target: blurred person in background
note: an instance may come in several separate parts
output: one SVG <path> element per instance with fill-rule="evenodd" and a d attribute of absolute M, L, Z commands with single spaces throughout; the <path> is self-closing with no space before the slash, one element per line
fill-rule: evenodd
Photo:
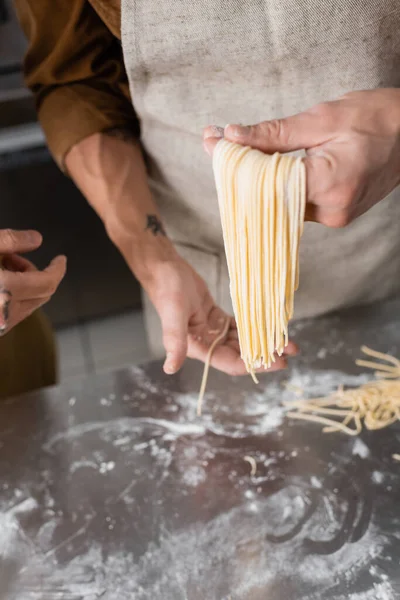
<path fill-rule="evenodd" d="M 204 144 L 209 154 L 220 136 L 270 153 L 306 149 L 307 191 L 307 220 L 300 251 L 300 287 L 295 300 L 295 318 L 312 317 L 347 306 L 380 300 L 400 289 L 400 34 L 400 4 L 398 0 L 283 0 L 275 3 L 264 0 L 204 0 L 200 2 L 161 0 L 14 0 L 20 20 L 29 42 L 25 63 L 26 82 L 35 95 L 39 117 L 51 151 L 60 168 L 72 178 L 102 220 L 107 231 L 145 291 L 145 312 L 150 345 L 157 354 L 166 349 L 165 372 L 175 373 L 188 355 L 204 361 L 210 344 L 231 309 L 227 271 L 215 188 L 209 156 L 202 149 L 202 131 L 205 125 Z M 212 357 L 213 366 L 231 374 L 245 374 L 233 318 L 228 335 Z M 223 132 L 216 125 L 252 123 L 252 127 L 227 126 Z M 275 362 L 273 369 L 286 367 L 285 355 Z M 290 343 L 285 354 L 294 354 L 297 348 Z"/>
<path fill-rule="evenodd" d="M 4 229 L 0 231 L 0 255 L 1 259 L 0 282 L 0 398 L 5 398 L 55 384 L 57 379 L 57 364 L 54 337 L 50 326 L 46 318 L 38 309 L 48 301 L 55 292 L 65 273 L 67 260 L 62 256 L 55 258 L 45 270 L 39 271 L 32 262 L 20 255 L 35 250 L 42 244 L 41 235 L 35 231 L 19 231 Z"/>

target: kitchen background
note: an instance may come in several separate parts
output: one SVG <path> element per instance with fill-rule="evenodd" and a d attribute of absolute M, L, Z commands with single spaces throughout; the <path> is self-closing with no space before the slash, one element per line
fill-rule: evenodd
<path fill-rule="evenodd" d="M 141 362 L 149 358 L 141 309 L 140 288 L 116 249 L 109 240 L 100 221 L 71 181 L 60 172 L 46 149 L 43 133 L 36 119 L 33 98 L 24 85 L 22 71 L 22 59 L 27 45 L 13 11 L 11 0 L 0 0 L 0 228 L 10 227 L 18 229 L 31 228 L 39 230 L 44 238 L 43 247 L 30 257 L 38 267 L 43 267 L 57 254 L 64 253 L 68 258 L 68 272 L 58 291 L 45 309 L 56 330 L 59 350 L 61 380 L 128 364 Z"/>

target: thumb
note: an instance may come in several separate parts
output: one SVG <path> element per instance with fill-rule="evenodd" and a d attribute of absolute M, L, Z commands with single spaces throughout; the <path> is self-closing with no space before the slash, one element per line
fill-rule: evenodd
<path fill-rule="evenodd" d="M 328 128 L 328 123 L 315 112 L 308 111 L 282 119 L 275 119 L 248 126 L 236 125 L 226 125 L 224 132 L 225 139 L 243 145 L 249 146 L 267 153 L 281 152 L 282 153 L 311 148 L 327 141 L 332 137 L 332 133 Z"/>
<path fill-rule="evenodd" d="M 188 319 L 185 311 L 179 306 L 175 304 L 165 305 L 160 313 L 163 335 L 163 342 L 166 353 L 166 359 L 164 363 L 164 372 L 168 374 L 174 374 L 181 368 L 187 355 L 187 351 Z"/>

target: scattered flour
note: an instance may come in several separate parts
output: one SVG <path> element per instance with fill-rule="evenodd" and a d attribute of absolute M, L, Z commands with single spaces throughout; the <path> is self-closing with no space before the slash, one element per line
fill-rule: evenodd
<path fill-rule="evenodd" d="M 366 444 L 363 442 L 361 438 L 357 437 L 354 442 L 353 449 L 353 455 L 357 455 L 362 458 L 366 458 L 370 455 L 370 451 Z"/>
<path fill-rule="evenodd" d="M 128 552 L 117 551 L 107 556 L 100 546 L 93 546 L 66 566 L 49 567 L 35 565 L 36 577 L 46 568 L 46 592 L 56 591 L 64 598 L 101 598 L 107 600 L 189 600 L 194 597 L 220 600 L 222 589 L 230 592 L 233 598 L 248 600 L 268 597 L 268 600 L 281 600 L 282 585 L 285 590 L 285 597 L 300 600 L 320 597 L 318 590 L 324 590 L 324 595 L 331 600 L 395 600 L 391 585 L 375 576 L 367 593 L 361 594 L 352 591 L 364 573 L 368 573 L 369 565 L 383 550 L 383 542 L 372 526 L 358 544 L 346 544 L 336 553 L 325 557 L 300 551 L 305 539 L 323 536 L 316 520 L 308 522 L 299 536 L 280 544 L 268 542 L 268 536 L 290 530 L 303 514 L 306 506 L 300 489 L 293 486 L 276 494 L 237 507 L 208 521 L 173 533 L 164 532 L 158 545 L 151 544 L 138 561 Z M 345 582 L 346 594 L 334 592 L 339 580 Z M 25 594 L 22 600 L 36 600 L 31 580 L 31 595 Z M 276 517 L 280 517 L 281 523 L 277 530 L 272 524 L 278 522 Z M 253 503 L 257 510 L 250 510 Z"/>
<path fill-rule="evenodd" d="M 111 471 L 115 468 L 115 463 L 114 461 L 111 461 L 107 462 L 102 462 L 100 465 L 99 471 L 101 474 L 105 474 Z"/>
<path fill-rule="evenodd" d="M 295 536 L 290 535 L 307 513 L 309 501 L 303 482 L 293 477 L 286 487 L 265 497 L 264 488 L 240 489 L 242 503 L 209 520 L 170 532 L 162 531 L 161 537 L 138 556 L 120 547 L 121 541 L 117 539 L 110 552 L 94 540 L 90 546 L 81 545 L 80 555 L 68 563 L 57 562 L 55 551 L 51 550 L 51 565 L 45 557 L 62 517 L 57 507 L 49 512 L 49 521 L 39 528 L 33 543 L 24 534 L 19 522 L 20 516 L 39 508 L 35 498 L 22 499 L 0 514 L 0 556 L 11 556 L 16 563 L 28 565 L 21 575 L 28 591 L 14 600 L 41 600 L 45 597 L 78 600 L 190 600 L 194 598 L 221 600 L 221 589 L 230 590 L 231 600 L 281 600 L 284 587 L 285 597 L 300 600 L 321 597 L 320 589 L 331 600 L 395 600 L 392 587 L 379 570 L 371 571 L 371 564 L 384 554 L 386 540 L 371 524 L 363 537 L 356 544 L 346 543 L 335 553 L 323 556 L 302 550 L 306 540 L 324 540 L 333 538 L 343 523 L 343 508 L 338 494 L 325 495 L 321 478 L 312 475 L 306 489 L 323 496 L 314 515 L 306 520 Z M 357 386 L 369 380 L 367 375 L 350 376 L 340 372 L 315 370 L 304 373 L 292 370 L 287 389 L 275 381 L 264 383 L 239 397 L 234 409 L 214 393 L 207 393 L 202 418 L 196 417 L 197 393 L 183 393 L 173 397 L 164 418 L 124 417 L 75 425 L 55 435 L 44 445 L 43 450 L 51 455 L 63 443 L 76 450 L 69 466 L 70 475 L 83 468 L 96 469 L 105 485 L 122 452 L 129 453 L 132 480 L 109 499 L 109 506 L 122 499 L 135 507 L 135 484 L 140 476 L 148 482 L 156 476 L 157 493 L 153 501 L 160 503 L 161 483 L 171 475 L 171 464 L 185 494 L 198 494 L 195 488 L 207 482 L 208 461 L 219 451 L 203 441 L 206 435 L 226 437 L 235 449 L 225 460 L 243 465 L 241 446 L 234 439 L 265 435 L 282 426 L 286 411 L 281 402 L 295 397 L 290 388 L 301 390 L 308 396 L 326 395 L 340 385 Z M 258 462 L 273 472 L 276 463 L 285 459 L 286 451 L 279 449 L 257 457 Z M 115 453 L 109 456 L 102 446 L 91 446 L 91 455 L 80 458 L 79 444 L 92 435 Z M 142 374 L 140 394 L 160 393 L 160 389 L 146 378 L 144 371 L 139 369 Z M 367 458 L 370 450 L 359 438 L 350 446 L 353 455 Z M 361 594 L 353 591 L 365 571 L 371 579 L 370 591 Z M 134 456 L 141 453 L 149 458 L 144 471 L 136 471 Z M 334 592 L 339 581 L 346 581 L 347 594 Z M 119 520 L 106 517 L 107 530 L 113 531 Z M 241 476 L 232 468 L 227 479 L 235 484 Z M 384 481 L 382 473 L 374 472 L 373 480 L 377 483 Z M 287 455 L 295 460 L 298 452 L 291 448 Z M 223 465 L 223 444 L 218 465 Z M 111 395 L 106 399 L 108 406 L 116 396 Z M 275 541 L 288 536 L 288 541 Z M 265 485 L 260 478 L 256 485 Z M 86 530 L 84 524 L 77 532 Z"/>
<path fill-rule="evenodd" d="M 202 467 L 198 466 L 192 466 L 187 469 L 183 472 L 182 479 L 184 484 L 191 487 L 195 487 L 202 483 L 206 481 L 206 471 Z"/>
<path fill-rule="evenodd" d="M 372 480 L 377 484 L 382 484 L 384 480 L 384 475 L 383 473 L 378 471 L 374 471 L 372 474 Z"/>
<path fill-rule="evenodd" d="M 30 512 L 38 508 L 38 502 L 32 497 L 26 499 L 6 510 L 6 513 L 11 516 L 12 515 L 14 516 L 25 513 Z"/>

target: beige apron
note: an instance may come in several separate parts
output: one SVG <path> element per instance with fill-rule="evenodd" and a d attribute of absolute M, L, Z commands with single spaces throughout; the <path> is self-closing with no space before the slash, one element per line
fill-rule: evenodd
<path fill-rule="evenodd" d="M 143 143 L 149 157 L 151 185 L 169 234 L 183 254 L 206 280 L 216 300 L 226 309 L 230 310 L 227 272 L 210 157 L 202 150 L 202 130 L 207 124 L 251 123 L 292 114 L 352 90 L 400 86 L 400 0 L 292 0 L 122 0 L 122 47 L 134 105 L 141 122 Z M 400 188 L 347 228 L 334 231 L 316 224 L 307 224 L 301 246 L 300 288 L 296 297 L 295 318 L 317 315 L 344 306 L 380 299 L 400 288 Z M 153 311 L 147 311 L 151 346 L 160 349 L 160 335 Z"/>

